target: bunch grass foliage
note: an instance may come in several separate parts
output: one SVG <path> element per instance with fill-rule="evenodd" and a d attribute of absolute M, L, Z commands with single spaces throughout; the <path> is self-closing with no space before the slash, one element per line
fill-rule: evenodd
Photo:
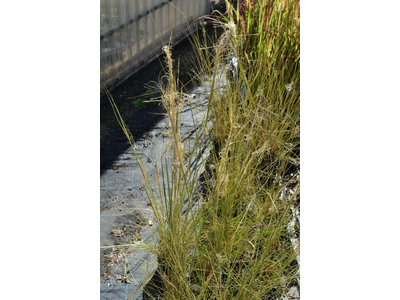
<path fill-rule="evenodd" d="M 178 88 L 179 84 L 173 73 L 174 65 L 169 47 L 164 47 L 167 68 L 165 85 L 159 87 L 162 91 L 162 101 L 171 123 L 170 146 L 172 150 L 171 164 L 164 161 L 154 184 L 145 177 L 149 199 L 156 216 L 158 247 L 151 249 L 157 253 L 159 267 L 157 271 L 161 287 L 157 292 L 162 299 L 279 299 L 298 278 L 297 251 L 293 247 L 288 236 L 288 224 L 292 218 L 291 207 L 299 199 L 300 135 L 300 109 L 299 2 L 292 0 L 246 0 L 232 2 L 226 0 L 227 14 L 217 14 L 210 22 L 223 29 L 223 34 L 218 37 L 209 36 L 201 28 L 191 39 L 197 54 L 194 60 L 194 72 L 197 82 L 208 88 L 209 98 L 203 130 L 198 131 L 189 151 L 179 132 L 179 116 L 186 96 Z M 205 173 L 201 167 L 194 171 L 190 169 L 191 162 L 197 158 L 195 149 L 209 142 L 210 152 Z M 282 193 L 287 187 L 296 192 L 289 197 L 282 198 Z M 201 172 L 203 180 L 202 184 L 203 192 L 199 194 L 199 177 Z M 129 139 L 130 135 L 121 119 L 120 123 Z M 237 61 L 236 66 L 228 65 L 233 56 Z M 208 122 L 212 124 L 210 131 L 207 126 Z M 227 84 L 221 88 L 221 80 Z"/>

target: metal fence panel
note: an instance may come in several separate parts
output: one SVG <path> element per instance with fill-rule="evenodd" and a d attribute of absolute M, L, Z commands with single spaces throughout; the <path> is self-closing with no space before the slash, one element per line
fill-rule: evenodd
<path fill-rule="evenodd" d="M 162 46 L 168 44 L 171 35 L 174 44 L 190 33 L 198 22 L 198 17 L 210 13 L 212 3 L 208 0 L 101 0 L 100 21 L 100 56 L 101 72 L 100 76 L 101 90 L 104 83 L 109 89 L 122 81 L 160 54 Z M 213 3 L 218 3 L 218 0 Z"/>

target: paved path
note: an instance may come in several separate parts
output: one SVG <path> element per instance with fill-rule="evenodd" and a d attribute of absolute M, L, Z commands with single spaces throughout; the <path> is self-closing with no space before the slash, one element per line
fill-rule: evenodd
<path fill-rule="evenodd" d="M 144 189 L 143 176 L 132 150 L 128 146 L 127 140 L 120 132 L 103 147 L 101 157 L 101 282 L 101 299 L 142 299 L 142 285 L 151 277 L 157 266 L 156 256 L 143 248 L 143 242 L 156 245 L 156 241 L 153 232 L 155 225 L 151 208 Z M 168 119 L 164 116 L 151 114 L 151 109 L 145 109 L 140 112 L 141 118 L 133 117 L 128 123 L 133 136 L 137 137 L 137 149 L 141 156 L 148 176 L 150 180 L 155 177 L 155 163 L 159 160 L 167 145 Z M 189 141 L 194 138 L 194 133 L 204 118 L 207 101 L 204 87 L 199 87 L 192 91 L 191 106 L 185 104 L 181 116 L 181 136 Z M 124 244 L 132 244 L 125 248 Z M 198 149 L 198 153 L 205 149 Z"/>

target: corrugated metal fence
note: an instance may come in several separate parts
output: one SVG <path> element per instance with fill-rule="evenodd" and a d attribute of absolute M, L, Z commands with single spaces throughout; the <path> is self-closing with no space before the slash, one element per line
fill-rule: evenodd
<path fill-rule="evenodd" d="M 196 23 L 195 19 L 211 12 L 211 4 L 216 4 L 221 1 L 199 0 L 101 0 L 100 31 L 101 87 L 104 83 L 109 88 L 114 86 L 161 54 L 162 45 L 167 45 L 172 31 L 174 44 L 178 42 L 193 30 Z"/>

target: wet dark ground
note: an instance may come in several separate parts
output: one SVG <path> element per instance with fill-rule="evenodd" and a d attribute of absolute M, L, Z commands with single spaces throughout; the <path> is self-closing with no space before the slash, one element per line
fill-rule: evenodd
<path fill-rule="evenodd" d="M 137 123 L 149 122 L 148 115 L 152 113 L 158 114 L 162 112 L 160 105 L 153 103 L 145 102 L 151 100 L 151 98 L 158 98 L 161 94 L 156 90 L 158 89 L 156 84 L 164 74 L 163 69 L 165 66 L 164 57 L 160 56 L 145 67 L 117 86 L 110 91 L 116 104 L 120 111 L 121 115 L 125 121 L 131 120 Z M 108 99 L 106 95 L 102 95 L 100 99 L 101 112 L 100 121 L 100 134 L 101 148 L 109 142 L 116 130 L 120 130 Z M 180 62 L 180 75 L 179 79 L 190 88 L 190 70 L 191 62 L 194 56 L 191 44 L 187 38 L 173 48 L 172 56 L 175 62 Z"/>

